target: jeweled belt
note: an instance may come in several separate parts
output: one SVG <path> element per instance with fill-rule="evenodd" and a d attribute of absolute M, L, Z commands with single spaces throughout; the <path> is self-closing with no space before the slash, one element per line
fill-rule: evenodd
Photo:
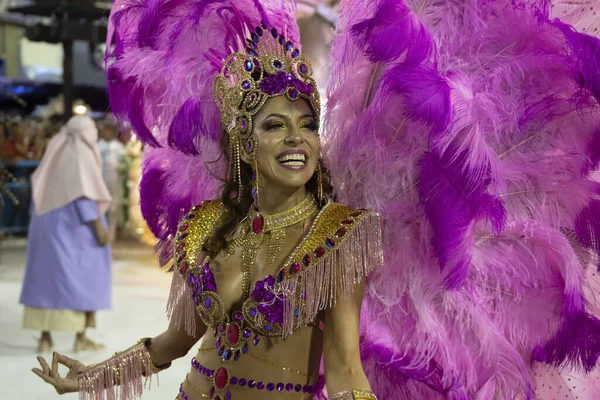
<path fill-rule="evenodd" d="M 194 357 L 190 363 L 194 369 L 200 373 L 212 379 L 213 385 L 208 394 L 208 397 L 215 400 L 231 400 L 231 393 L 228 389 L 230 385 L 236 385 L 240 387 L 247 387 L 251 389 L 283 392 L 281 391 L 294 392 L 299 392 L 311 394 L 317 393 L 324 386 L 324 382 L 320 381 L 313 385 L 303 385 L 299 383 L 295 384 L 291 382 L 286 383 L 280 382 L 278 383 L 258 381 L 253 379 L 240 378 L 232 375 L 228 368 L 223 366 L 215 370 L 210 369 L 201 365 Z M 182 388 L 180 388 L 180 394 L 183 399 L 187 398 Z"/>

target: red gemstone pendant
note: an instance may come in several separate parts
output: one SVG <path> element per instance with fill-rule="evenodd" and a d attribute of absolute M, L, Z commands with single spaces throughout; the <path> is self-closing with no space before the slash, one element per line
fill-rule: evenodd
<path fill-rule="evenodd" d="M 227 330 L 227 338 L 230 345 L 235 346 L 234 347 L 238 345 L 239 341 L 240 330 L 238 325 L 234 323 L 230 324 Z"/>
<path fill-rule="evenodd" d="M 252 224 L 253 233 L 258 234 L 262 233 L 264 226 L 264 218 L 261 214 L 257 214 L 254 218 Z"/>
<path fill-rule="evenodd" d="M 214 379 L 214 384 L 217 389 L 222 390 L 226 387 L 229 381 L 229 370 L 225 367 L 221 367 L 215 372 Z"/>

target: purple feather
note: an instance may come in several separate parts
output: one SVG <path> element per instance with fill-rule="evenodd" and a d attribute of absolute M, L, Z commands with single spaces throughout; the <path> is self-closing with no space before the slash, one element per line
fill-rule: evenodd
<path fill-rule="evenodd" d="M 269 20 L 269 18 L 264 8 L 259 0 L 252 0 L 255 7 L 258 11 L 260 15 L 261 20 L 261 24 L 268 28 L 270 28 L 272 25 Z"/>
<path fill-rule="evenodd" d="M 404 56 L 403 62 L 417 64 L 431 57 L 434 52 L 434 44 L 426 29 L 410 8 L 404 2 L 396 0 L 383 0 L 378 7 L 374 16 L 357 23 L 350 28 L 351 33 L 358 45 L 365 53 L 372 62 L 389 62 Z"/>
<path fill-rule="evenodd" d="M 457 289 L 461 287 L 467 275 L 471 259 L 470 248 L 474 245 L 470 232 L 472 225 L 483 218 L 491 222 L 493 231 L 497 234 L 502 231 L 506 216 L 502 201 L 498 198 L 485 193 L 491 181 L 484 176 L 471 176 L 468 169 L 464 168 L 466 153 L 456 154 L 451 147 L 441 157 L 434 152 L 428 152 L 419 163 L 419 182 L 418 187 L 419 199 L 434 230 L 433 246 L 439 259 L 440 266 L 442 270 L 447 266 L 451 267 L 444 284 L 447 289 Z"/>
<path fill-rule="evenodd" d="M 433 68 L 401 64 L 387 71 L 382 78 L 381 91 L 386 94 L 397 93 L 402 97 L 405 115 L 411 120 L 431 126 L 430 137 L 435 140 L 449 127 L 451 120 L 450 88 L 444 78 Z"/>
<path fill-rule="evenodd" d="M 190 97 L 181 107 L 175 116 L 169 128 L 168 143 L 171 147 L 179 150 L 186 154 L 195 155 L 199 154 L 194 142 L 195 137 L 203 133 L 203 122 L 201 116 L 202 111 L 200 104 L 196 98 Z"/>
<path fill-rule="evenodd" d="M 560 29 L 563 33 L 568 42 L 574 57 L 578 63 L 580 84 L 582 88 L 588 90 L 599 102 L 600 100 L 600 64 L 600 39 L 575 31 L 572 26 L 564 24 L 558 20 L 554 20 L 552 24 Z"/>
<path fill-rule="evenodd" d="M 147 127 L 145 122 L 144 101 L 145 101 L 144 94 L 144 89 L 140 84 L 134 86 L 131 92 L 131 98 L 127 115 L 129 121 L 138 139 L 145 143 L 154 147 L 160 147 L 159 143 L 152 133 Z"/>
<path fill-rule="evenodd" d="M 412 358 L 406 355 L 396 353 L 387 346 L 368 341 L 361 348 L 361 355 L 362 361 L 366 368 L 374 368 L 378 374 L 384 374 L 389 380 L 397 382 L 404 382 L 410 379 L 423 383 L 439 394 L 446 395 L 452 391 L 455 399 L 462 399 L 467 400 L 467 396 L 463 389 L 458 385 L 451 385 L 447 388 L 442 381 L 443 373 L 441 367 L 434 361 L 430 361 L 427 366 L 420 368 L 414 368 Z M 384 394 L 378 394 L 383 398 Z"/>
<path fill-rule="evenodd" d="M 568 310 L 570 301 L 568 293 L 563 317 L 564 319 L 555 335 L 544 344 L 535 348 L 532 353 L 532 361 L 537 361 L 552 365 L 556 367 L 567 366 L 573 368 L 582 368 L 585 372 L 589 372 L 596 367 L 600 353 L 600 335 L 597 334 L 600 330 L 600 320 L 582 310 L 584 301 L 585 301 L 581 295 L 575 301 L 580 303 L 576 310 Z"/>
<path fill-rule="evenodd" d="M 587 207 L 580 211 L 575 222 L 575 230 L 580 243 L 585 247 L 594 249 L 598 255 L 600 252 L 600 200 L 592 200 Z M 597 192 L 600 196 L 600 187 Z M 600 272 L 600 264 L 598 267 Z"/>
<path fill-rule="evenodd" d="M 128 113 L 130 102 L 130 98 L 133 88 L 133 78 L 129 78 L 128 80 L 124 81 L 115 67 L 109 67 L 106 74 L 108 95 L 112 111 L 117 118 L 121 119 L 125 119 Z"/>

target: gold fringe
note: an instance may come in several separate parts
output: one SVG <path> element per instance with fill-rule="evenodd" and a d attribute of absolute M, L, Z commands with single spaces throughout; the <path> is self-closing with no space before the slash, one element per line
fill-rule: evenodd
<path fill-rule="evenodd" d="M 363 218 L 351 232 L 349 237 L 327 256 L 292 278 L 282 283 L 282 288 L 287 297 L 285 304 L 283 334 L 285 336 L 292 334 L 295 327 L 307 325 L 313 321 L 319 311 L 335 306 L 336 302 L 350 297 L 356 285 L 360 282 L 370 273 L 383 264 L 383 256 L 380 218 L 378 214 L 371 213 Z M 299 310 L 297 318 L 295 314 L 295 309 Z M 302 293 L 307 293 L 304 300 Z"/>
<path fill-rule="evenodd" d="M 123 352 L 117 354 L 112 358 L 102 363 L 88 367 L 78 378 L 79 392 L 79 400 L 127 400 L 140 397 L 145 386 L 149 386 L 152 374 L 158 372 L 157 368 L 153 366 L 149 353 L 142 340 Z"/>
<path fill-rule="evenodd" d="M 172 325 L 178 330 L 184 329 L 187 336 L 195 337 L 196 332 L 195 313 L 197 312 L 194 305 L 190 288 L 186 283 L 181 275 L 178 271 L 174 271 L 171 287 L 166 309 L 167 317 Z"/>

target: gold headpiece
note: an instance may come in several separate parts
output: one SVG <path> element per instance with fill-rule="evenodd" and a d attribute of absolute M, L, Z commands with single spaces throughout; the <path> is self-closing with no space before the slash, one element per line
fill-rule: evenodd
<path fill-rule="evenodd" d="M 288 40 L 274 28 L 267 30 L 264 25 L 255 28 L 246 40 L 246 54 L 233 53 L 225 60 L 221 72 L 214 80 L 213 89 L 215 100 L 220 110 L 222 123 L 229 135 L 232 152 L 240 150 L 252 159 L 256 146 L 256 139 L 252 136 L 253 126 L 252 117 L 259 112 L 268 98 L 284 95 L 293 102 L 301 98 L 308 100 L 318 122 L 320 114 L 320 96 L 312 76 L 312 69 L 309 62 L 301 56 L 299 51 L 290 40 Z M 236 173 L 232 165 L 233 176 L 239 179 Z"/>

